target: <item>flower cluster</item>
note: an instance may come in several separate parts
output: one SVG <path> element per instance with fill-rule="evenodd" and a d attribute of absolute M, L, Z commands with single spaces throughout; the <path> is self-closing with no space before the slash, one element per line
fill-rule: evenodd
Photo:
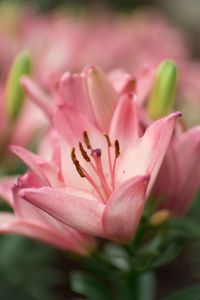
<path fill-rule="evenodd" d="M 175 122 L 180 113 L 172 113 L 152 123 L 145 130 L 141 125 L 139 109 L 135 92 L 135 86 L 130 76 L 122 77 L 121 81 L 113 82 L 98 68 L 92 66 L 84 69 L 82 73 L 72 75 L 65 73 L 59 80 L 53 106 L 51 111 L 41 98 L 36 101 L 44 109 L 49 117 L 51 124 L 49 131 L 41 143 L 38 155 L 32 153 L 18 146 L 12 146 L 11 150 L 29 166 L 30 171 L 15 182 L 12 194 L 6 189 L 9 185 L 7 181 L 2 183 L 2 192 L 13 199 L 8 202 L 14 207 L 14 215 L 2 212 L 1 230 L 9 232 L 17 231 L 37 238 L 61 247 L 60 243 L 66 242 L 66 247 L 73 251 L 73 247 L 61 237 L 54 240 L 55 231 L 60 236 L 60 228 L 65 228 L 67 239 L 70 231 L 71 236 L 77 235 L 77 239 L 84 249 L 86 243 L 90 251 L 93 244 L 91 236 L 103 237 L 121 243 L 126 243 L 132 240 L 143 212 L 144 206 L 155 182 L 159 170 L 171 140 L 175 126 Z M 42 93 L 34 93 L 36 86 L 28 77 L 23 77 L 22 82 L 25 89 L 34 98 Z M 42 232 L 49 228 L 49 236 Z M 36 234 L 39 226 L 41 235 Z M 118 83 L 118 91 L 113 87 Z M 15 226 L 22 222 L 24 226 Z M 81 235 L 81 243 L 78 239 Z"/>

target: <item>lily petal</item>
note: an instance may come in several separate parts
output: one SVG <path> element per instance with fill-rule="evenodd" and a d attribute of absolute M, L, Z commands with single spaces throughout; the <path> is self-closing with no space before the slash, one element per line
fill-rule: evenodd
<path fill-rule="evenodd" d="M 73 109 L 77 111 L 81 111 L 89 117 L 91 121 L 95 121 L 90 101 L 89 100 L 88 92 L 87 90 L 85 74 L 84 73 L 80 74 L 75 74 L 71 75 L 68 71 L 61 78 L 59 82 L 58 93 L 59 98 L 61 102 L 61 104 L 64 100 L 66 104 L 72 107 L 73 107 Z"/>
<path fill-rule="evenodd" d="M 160 169 L 156 180 L 156 183 L 153 189 L 153 193 L 155 197 L 156 198 L 160 198 L 162 201 L 160 205 L 159 204 L 159 209 L 168 209 L 172 206 L 174 205 L 174 201 L 176 198 L 177 190 L 179 186 L 180 182 L 180 175 L 178 166 L 177 161 L 177 156 L 174 147 L 173 143 L 171 142 L 168 149 Z"/>
<path fill-rule="evenodd" d="M 136 77 L 137 84 L 136 87 L 136 92 L 138 101 L 140 105 L 144 105 L 143 104 L 147 98 L 151 90 L 153 83 L 156 71 L 156 68 L 152 66 L 148 65 L 150 66 L 143 66 L 139 71 Z"/>
<path fill-rule="evenodd" d="M 0 180 L 0 197 L 4 200 L 11 206 L 13 206 L 13 197 L 11 188 L 17 181 L 17 176 L 12 176 L 8 177 L 5 177 L 1 179 Z"/>
<path fill-rule="evenodd" d="M 38 189 L 27 189 L 21 190 L 20 195 L 29 202 L 38 207 L 65 224 L 72 227 L 77 230 L 84 232 L 88 234 L 99 236 L 104 236 L 104 233 L 101 221 L 102 216 L 105 205 L 96 200 L 89 192 L 85 198 L 86 192 L 82 197 L 82 192 L 77 189 L 72 193 L 71 190 L 64 189 L 66 190 L 45 187 Z"/>
<path fill-rule="evenodd" d="M 25 91 L 30 98 L 35 104 L 41 108 L 44 113 L 45 113 L 49 120 L 51 120 L 51 119 L 53 112 L 54 105 L 52 99 L 45 94 L 40 88 L 32 79 L 27 76 L 23 76 L 21 80 L 21 83 Z"/>
<path fill-rule="evenodd" d="M 54 120 L 55 126 L 60 136 L 62 137 L 61 142 L 61 159 L 63 176 L 66 184 L 72 187 L 78 186 L 83 188 L 88 186 L 91 190 L 91 186 L 86 179 L 80 177 L 71 159 L 71 150 L 74 146 L 78 151 L 79 147 L 78 142 L 81 141 L 84 146 L 83 137 L 83 131 L 86 130 L 88 134 L 92 148 L 95 149 L 99 148 L 102 149 L 102 154 L 101 158 L 105 174 L 109 172 L 108 170 L 109 166 L 107 152 L 107 143 L 105 138 L 101 132 L 82 114 L 76 111 L 74 111 L 73 107 L 70 107 L 65 104 L 60 105 L 55 113 Z M 82 157 L 77 150 L 76 154 L 80 162 L 83 167 L 88 168 L 88 164 Z M 93 175 L 93 169 L 88 172 Z"/>
<path fill-rule="evenodd" d="M 176 205 L 173 205 L 174 211 L 175 214 L 180 215 L 184 214 L 187 210 L 191 202 L 194 198 L 200 186 L 200 163 L 199 165 L 200 157 L 200 126 L 191 129 L 186 132 L 179 137 L 176 141 L 175 146 L 175 150 L 177 154 L 177 161 L 179 170 L 180 178 L 180 184 L 178 190 L 178 197 L 174 203 Z"/>
<path fill-rule="evenodd" d="M 60 186 L 60 183 L 58 179 L 58 173 L 56 169 L 53 165 L 53 164 L 44 160 L 39 156 L 19 146 L 11 145 L 10 147 L 11 151 L 17 155 L 24 163 L 28 165 L 32 171 L 36 173 L 38 177 L 42 180 L 43 184 L 46 185 Z"/>
<path fill-rule="evenodd" d="M 144 135 L 134 143 L 128 147 L 126 151 L 123 153 L 119 159 L 116 170 L 116 181 L 118 184 L 127 180 L 135 176 L 143 175 L 147 173 L 151 174 L 151 176 L 148 188 L 148 192 L 149 192 L 155 179 L 163 159 L 172 136 L 176 118 L 182 114 L 178 113 L 173 113 L 168 116 L 161 119 L 155 122 L 150 126 L 147 129 Z"/>
<path fill-rule="evenodd" d="M 15 186 L 13 187 L 14 203 L 14 207 L 15 215 L 20 219 L 24 221 L 32 224 L 36 224 L 38 226 L 44 227 L 48 227 L 51 231 L 55 231 L 58 235 L 64 236 L 69 237 L 69 239 L 71 235 L 72 240 L 78 244 L 83 248 L 87 248 L 87 249 L 91 248 L 95 246 L 95 242 L 91 237 L 79 232 L 68 226 L 60 222 L 56 219 L 37 207 L 33 205 L 29 202 L 22 198 L 19 194 L 20 189 L 26 186 L 27 179 L 23 175 L 19 180 L 22 185 L 21 187 Z M 32 182 L 32 176 L 31 175 L 28 182 L 30 185 L 30 178 Z M 83 190 L 82 194 L 85 195 Z M 73 193 L 73 191 L 70 192 Z"/>
<path fill-rule="evenodd" d="M 89 96 L 93 110 L 97 125 L 103 131 L 108 131 L 109 125 L 116 106 L 118 97 L 117 93 L 113 87 L 111 83 L 105 74 L 98 68 L 91 66 L 85 69 L 86 76 Z"/>
<path fill-rule="evenodd" d="M 135 177 L 127 181 L 118 187 L 115 191 L 111 196 L 108 202 L 104 211 L 103 218 L 103 223 L 104 229 L 108 236 L 109 237 L 121 243 L 126 243 L 130 241 L 133 237 L 133 235 L 137 227 L 143 211 L 146 200 L 146 190 L 148 185 L 149 179 L 149 175 Z"/>
<path fill-rule="evenodd" d="M 36 224 L 30 222 L 16 217 L 11 213 L 6 213 L 0 212 L 0 233 L 8 233 L 24 235 L 28 237 L 36 239 L 51 245 L 55 247 L 60 248 L 64 250 L 69 250 L 74 252 L 78 254 L 87 255 L 88 250 L 81 245 L 74 239 L 71 231 L 69 230 L 68 234 L 62 235 L 55 231 L 50 228 Z"/>
<path fill-rule="evenodd" d="M 120 69 L 116 69 L 116 70 L 111 71 L 108 75 L 109 78 L 114 87 L 118 94 L 122 95 L 126 93 L 131 93 L 136 91 L 136 77 L 131 74 L 127 73 L 124 71 Z"/>
<path fill-rule="evenodd" d="M 110 137 L 112 141 L 114 141 L 118 138 L 120 145 L 120 151 L 123 152 L 127 147 L 129 145 L 139 138 L 139 126 L 136 104 L 135 95 L 133 94 L 126 94 L 120 98 L 119 102 L 113 116 L 110 127 L 109 134 Z"/>

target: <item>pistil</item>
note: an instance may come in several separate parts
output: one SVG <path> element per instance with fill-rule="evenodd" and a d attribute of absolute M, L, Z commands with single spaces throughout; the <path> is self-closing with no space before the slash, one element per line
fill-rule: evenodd
<path fill-rule="evenodd" d="M 112 145 L 109 137 L 107 133 L 104 132 L 103 135 L 105 136 L 107 143 L 108 148 L 107 146 L 108 161 L 109 163 L 109 168 L 111 180 L 112 187 L 113 187 L 112 172 L 112 167 L 111 154 L 110 149 Z"/>

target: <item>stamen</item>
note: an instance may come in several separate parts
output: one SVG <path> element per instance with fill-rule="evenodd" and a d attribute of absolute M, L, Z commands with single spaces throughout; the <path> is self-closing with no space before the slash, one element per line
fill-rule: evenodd
<path fill-rule="evenodd" d="M 73 164 L 76 159 L 75 150 L 74 146 L 71 151 L 71 158 L 73 162 Z"/>
<path fill-rule="evenodd" d="M 100 191 L 98 187 L 94 181 L 89 175 L 86 171 L 80 164 L 76 157 L 75 150 L 74 146 L 71 151 L 71 157 L 73 162 L 75 166 L 77 171 L 81 177 L 85 177 L 94 188 L 98 194 L 102 202 L 104 203 L 106 202 Z"/>
<path fill-rule="evenodd" d="M 105 131 L 103 134 L 105 137 L 107 141 L 108 147 L 111 147 L 111 142 L 109 137 L 107 133 Z"/>
<path fill-rule="evenodd" d="M 108 147 L 107 150 L 108 154 L 109 168 L 111 180 L 112 186 L 113 187 L 114 185 L 112 177 L 113 176 L 112 171 L 112 166 L 111 157 L 111 153 L 110 149 L 111 145 L 112 145 L 109 137 L 107 133 L 106 132 L 102 134 L 105 136 L 107 143 Z"/>
<path fill-rule="evenodd" d="M 75 148 L 72 148 L 71 155 L 72 160 L 75 166 L 77 171 L 81 177 L 86 177 L 86 175 L 82 169 L 79 162 L 76 157 L 75 150 Z"/>
<path fill-rule="evenodd" d="M 98 175 L 102 185 L 106 198 L 108 198 L 111 193 L 111 191 L 106 180 L 102 166 L 101 157 L 101 149 L 94 149 L 93 151 L 92 149 L 91 155 L 94 159 L 96 165 L 97 171 L 97 175 Z"/>
<path fill-rule="evenodd" d="M 115 157 L 112 170 L 112 186 L 114 190 L 115 188 L 115 175 L 116 161 L 120 154 L 120 150 L 119 141 L 117 140 L 115 140 Z"/>
<path fill-rule="evenodd" d="M 91 149 L 91 146 L 87 132 L 88 131 L 83 131 L 83 138 L 86 145 L 88 149 Z"/>
<path fill-rule="evenodd" d="M 83 131 L 83 139 L 87 148 L 91 150 L 91 155 L 95 162 L 92 161 L 87 152 L 84 148 L 82 143 L 79 141 L 79 148 L 82 156 L 86 162 L 88 162 L 96 174 L 100 182 L 100 188 L 93 179 L 78 161 L 75 152 L 75 148 L 72 148 L 71 153 L 71 158 L 75 166 L 77 171 L 81 177 L 85 177 L 92 186 L 99 196 L 102 202 L 106 202 L 109 197 L 113 188 L 114 191 L 115 187 L 115 175 L 116 161 L 120 154 L 120 148 L 119 141 L 115 139 L 114 146 L 115 152 L 115 156 L 113 164 L 111 158 L 111 145 L 112 147 L 111 141 L 107 133 L 105 132 L 102 134 L 105 136 L 107 144 L 109 166 L 111 182 L 111 187 L 109 184 L 105 176 L 102 164 L 101 155 L 102 157 L 102 152 L 100 148 L 92 149 L 88 135 L 87 131 Z M 102 188 L 104 193 L 102 193 Z"/>
<path fill-rule="evenodd" d="M 87 153 L 84 149 L 82 144 L 83 143 L 79 142 L 79 148 L 82 155 L 84 159 L 88 162 L 92 161 L 90 159 L 90 158 Z"/>
<path fill-rule="evenodd" d="M 115 140 L 115 157 L 118 158 L 120 154 L 120 150 L 119 141 L 117 140 Z"/>
<path fill-rule="evenodd" d="M 84 178 L 85 176 L 86 178 L 86 176 L 81 167 L 77 159 L 76 163 L 74 163 L 78 173 L 79 173 L 80 176 Z"/>

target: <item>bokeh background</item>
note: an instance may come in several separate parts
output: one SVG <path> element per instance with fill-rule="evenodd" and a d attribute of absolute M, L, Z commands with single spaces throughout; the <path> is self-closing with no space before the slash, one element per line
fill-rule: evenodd
<path fill-rule="evenodd" d="M 20 236 L 0 236 L 0 299 L 11 300 L 47 300 L 78 299 L 76 294 L 70 291 L 69 278 L 69 271 L 75 268 L 80 269 L 80 266 L 73 257 L 66 253 L 63 253 L 51 247 L 29 239 Z M 196 60 L 200 59 L 200 0 L 98 0 L 28 0 L 19 0 L 17 1 L 0 1 L 0 11 L 7 18 L 5 14 L 5 2 L 9 7 L 9 11 L 14 11 L 22 7 L 28 7 L 41 17 L 50 14 L 60 12 L 67 17 L 70 13 L 79 18 L 80 14 L 87 14 L 87 18 L 100 18 L 109 14 L 119 14 L 125 18 L 132 14 L 136 14 L 144 9 L 147 11 L 157 10 L 166 17 L 171 25 L 182 30 L 191 57 Z M 176 261 L 165 267 L 159 269 L 156 277 L 158 289 L 156 299 L 163 297 L 176 290 L 200 281 L 200 242 L 194 241 L 187 248 L 178 258 Z M 191 210 L 198 219 L 200 216 L 200 197 L 197 198 Z M 0 209 L 5 209 L 5 204 L 0 201 Z M 165 42 L 165 37 L 163 37 L 162 42 Z"/>

